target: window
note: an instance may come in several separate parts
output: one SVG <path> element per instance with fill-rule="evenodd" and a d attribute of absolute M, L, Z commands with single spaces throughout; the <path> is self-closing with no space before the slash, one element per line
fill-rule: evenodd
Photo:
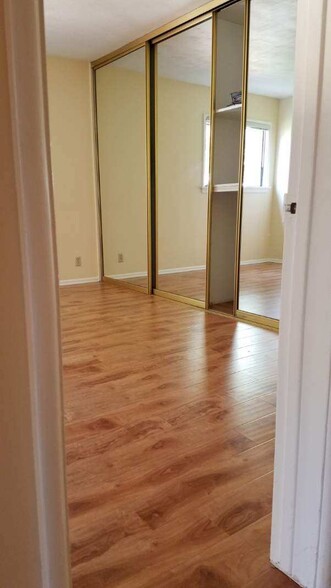
<path fill-rule="evenodd" d="M 245 141 L 245 155 L 244 178 L 244 187 L 265 188 L 269 188 L 269 152 L 270 126 L 271 125 L 251 122 L 247 122 Z"/>
<path fill-rule="evenodd" d="M 205 190 L 208 188 L 209 180 L 209 174 L 210 152 L 210 115 L 204 115 L 203 120 L 203 156 L 202 179 L 202 189 Z"/>

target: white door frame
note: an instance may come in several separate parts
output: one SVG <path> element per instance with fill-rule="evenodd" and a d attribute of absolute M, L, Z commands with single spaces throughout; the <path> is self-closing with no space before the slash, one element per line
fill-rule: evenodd
<path fill-rule="evenodd" d="M 58 298 L 58 288 L 52 187 L 50 165 L 43 11 L 41 0 L 0 0 L 0 75 L 1 79 L 0 110 L 1 117 L 0 158 L 1 227 L 0 232 L 1 263 L 0 308 L 2 317 L 0 343 L 1 369 L 0 453 L 1 469 L 0 497 L 1 505 L 0 562 L 0 585 L 4 588 L 67 588 L 71 587 L 65 480 L 63 428 L 64 424 L 61 386 L 62 374 Z"/>
<path fill-rule="evenodd" d="M 328 436 L 330 384 L 331 334 L 331 207 L 331 117 L 330 113 L 331 95 L 331 55 L 330 51 L 331 15 L 327 0 L 298 0 L 298 19 L 293 134 L 288 202 L 298 202 L 297 216 L 285 215 L 285 259 L 282 291 L 275 472 L 271 559 L 273 563 L 303 586 L 311 588 L 331 588 L 331 523 L 330 516 L 331 496 L 330 489 L 331 469 L 330 440 Z"/>

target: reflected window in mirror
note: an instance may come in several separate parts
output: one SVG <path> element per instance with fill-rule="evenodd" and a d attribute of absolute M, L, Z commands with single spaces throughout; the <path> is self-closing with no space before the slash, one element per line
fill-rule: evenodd
<path fill-rule="evenodd" d="M 270 125 L 267 123 L 256 123 L 249 120 L 246 127 L 245 148 L 244 181 L 244 188 L 270 188 L 270 163 L 269 159 L 270 155 L 269 145 L 270 137 Z"/>
<path fill-rule="evenodd" d="M 209 183 L 210 175 L 210 143 L 211 127 L 211 123 L 209 114 L 205 114 L 203 118 L 203 165 L 202 186 L 202 190 L 207 193 Z"/>

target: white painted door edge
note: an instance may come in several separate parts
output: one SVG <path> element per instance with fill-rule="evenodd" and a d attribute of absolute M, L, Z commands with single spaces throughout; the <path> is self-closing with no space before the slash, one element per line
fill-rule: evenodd
<path fill-rule="evenodd" d="M 326 533 L 321 517 L 321 511 L 331 524 L 330 494 L 325 491 L 331 473 L 330 455 L 326 453 L 330 445 L 327 416 L 329 412 L 330 378 L 330 305 L 324 297 L 330 292 L 330 276 L 329 247 L 325 246 L 325 226 L 330 199 L 323 176 L 331 183 L 330 166 L 320 164 L 319 175 L 316 174 L 316 161 L 323 160 L 323 149 L 318 145 L 319 133 L 323 136 L 330 132 L 331 121 L 329 109 L 319 110 L 322 91 L 330 94 L 331 80 L 327 75 L 331 68 L 331 54 L 325 54 L 325 26 L 331 35 L 330 6 L 326 24 L 327 0 L 298 0 L 297 48 L 292 151 L 288 201 L 298 201 L 297 215 L 286 214 L 281 314 L 278 397 L 277 410 L 275 476 L 273 511 L 271 558 L 273 564 L 306 588 L 330 588 L 331 552 L 330 533 Z M 324 311 L 324 318 L 312 322 L 312 316 L 321 317 Z M 311 301 L 314 294 L 314 307 Z"/>
<path fill-rule="evenodd" d="M 19 217 L 19 234 L 21 242 L 21 256 L 23 267 L 25 315 L 29 378 L 24 393 L 28 395 L 31 409 L 31 438 L 25 440 L 34 456 L 34 468 L 29 471 L 30 479 L 34 480 L 36 497 L 37 523 L 35 530 L 31 528 L 31 522 L 23 517 L 17 530 L 17 547 L 25 536 L 36 545 L 39 560 L 31 562 L 31 569 L 40 566 L 40 584 L 31 583 L 31 570 L 25 569 L 25 588 L 67 588 L 71 587 L 68 532 L 63 428 L 62 375 L 54 214 L 50 165 L 50 148 L 48 126 L 48 112 L 43 8 L 41 0 L 26 2 L 19 0 L 3 0 L 5 16 L 3 27 L 6 37 L 6 54 L 3 59 L 8 61 L 11 120 L 15 166 L 16 198 Z M 23 489 L 12 487 L 12 493 L 17 495 L 17 508 L 19 512 Z M 13 559 L 16 546 L 8 543 L 9 555 L 1 554 L 8 560 Z M 17 455 L 16 468 L 26 468 Z M 6 578 L 6 586 L 13 585 L 15 578 Z"/>

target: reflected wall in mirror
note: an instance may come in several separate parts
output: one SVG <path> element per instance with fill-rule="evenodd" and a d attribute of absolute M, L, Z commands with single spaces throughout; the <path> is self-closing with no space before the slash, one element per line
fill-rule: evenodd
<path fill-rule="evenodd" d="M 237 236 L 240 149 L 242 110 L 243 47 L 244 37 L 244 26 L 245 4 L 242 0 L 232 5 L 222 9 L 217 13 L 216 60 L 216 85 L 214 127 L 214 161 L 211 215 L 210 256 L 210 307 L 227 314 L 234 314 L 235 286 L 235 259 Z"/>
<path fill-rule="evenodd" d="M 296 19 L 297 0 L 284 0 L 280 2 L 271 2 L 267 0 L 251 0 L 249 43 L 247 111 L 245 142 L 242 214 L 239 299 L 239 309 L 245 311 L 279 320 L 280 310 L 280 296 L 283 250 L 284 201 L 288 186 L 291 138 Z"/>
<path fill-rule="evenodd" d="M 147 218 L 146 106 L 145 48 L 141 48 L 101 68 L 96 71 L 97 122 L 100 178 L 100 192 L 103 248 L 104 276 L 124 280 L 144 287 L 148 287 Z"/>
<path fill-rule="evenodd" d="M 210 106 L 212 47 L 212 24 L 210 19 L 163 41 L 157 45 L 157 202 L 157 289 L 201 301 L 205 301 L 207 221 L 209 170 Z"/>

